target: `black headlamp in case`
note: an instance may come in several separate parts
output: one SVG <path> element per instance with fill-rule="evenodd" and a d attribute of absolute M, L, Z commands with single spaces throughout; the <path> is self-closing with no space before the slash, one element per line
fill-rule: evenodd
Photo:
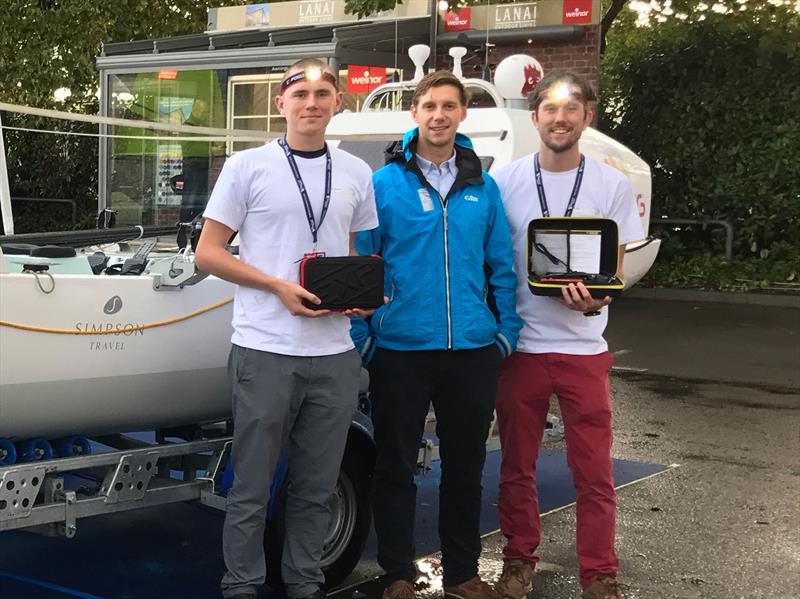
<path fill-rule="evenodd" d="M 527 246 L 528 289 L 535 295 L 562 296 L 562 288 L 572 283 L 583 283 L 593 298 L 617 297 L 624 289 L 624 281 L 616 276 L 619 256 L 618 229 L 616 222 L 610 219 L 589 217 L 544 217 L 532 220 L 528 225 Z"/>
<path fill-rule="evenodd" d="M 300 285 L 321 299 L 322 303 L 318 305 L 304 302 L 306 306 L 312 309 L 346 310 L 355 308 L 364 309 L 374 309 L 383 305 L 384 279 L 384 264 L 382 258 L 375 256 L 350 256 L 328 257 L 321 254 L 309 254 L 302 259 L 299 273 Z"/>

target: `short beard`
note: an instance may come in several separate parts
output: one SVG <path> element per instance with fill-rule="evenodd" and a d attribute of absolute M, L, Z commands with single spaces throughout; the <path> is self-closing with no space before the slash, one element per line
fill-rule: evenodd
<path fill-rule="evenodd" d="M 543 139 L 543 143 L 552 151 L 557 154 L 566 152 L 573 148 L 578 142 L 580 138 L 576 138 L 576 139 L 568 141 L 565 145 L 556 145 L 549 141 Z"/>

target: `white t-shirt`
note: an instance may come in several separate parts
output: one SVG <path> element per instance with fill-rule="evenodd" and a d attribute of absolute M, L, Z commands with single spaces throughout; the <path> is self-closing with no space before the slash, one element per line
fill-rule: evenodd
<path fill-rule="evenodd" d="M 600 316 L 586 317 L 580 312 L 571 310 L 549 297 L 533 296 L 528 287 L 526 257 L 527 229 L 531 220 L 542 216 L 534 174 L 534 155 L 528 155 L 492 173 L 500 189 L 515 248 L 515 266 L 518 274 L 517 299 L 517 310 L 524 323 L 516 350 L 528 353 L 560 353 L 580 355 L 594 355 L 608 350 L 603 335 L 608 319 L 608 308 L 603 308 Z M 572 216 L 593 216 L 613 219 L 617 223 L 621 245 L 644 237 L 632 188 L 626 177 L 620 171 L 587 157 L 582 183 Z M 550 216 L 559 217 L 564 215 L 575 181 L 577 169 L 565 172 L 541 171 Z"/>
<path fill-rule="evenodd" d="M 203 216 L 217 221 L 239 232 L 239 260 L 269 275 L 294 282 L 299 282 L 299 261 L 315 247 L 299 190 L 283 149 L 274 141 L 263 146 L 238 153 L 227 160 L 216 183 Z M 240 346 L 292 356 L 317 356 L 337 354 L 354 348 L 349 334 L 350 319 L 340 314 L 317 318 L 291 315 L 277 296 L 269 292 L 238 285 L 235 294 L 232 343 Z M 320 226 L 326 171 L 326 156 L 314 158 L 295 157 L 319 229 L 316 250 L 330 256 L 349 255 L 349 233 L 378 227 L 372 182 L 372 171 L 364 161 L 344 151 L 331 148 L 332 168 L 331 198 L 326 216 Z"/>

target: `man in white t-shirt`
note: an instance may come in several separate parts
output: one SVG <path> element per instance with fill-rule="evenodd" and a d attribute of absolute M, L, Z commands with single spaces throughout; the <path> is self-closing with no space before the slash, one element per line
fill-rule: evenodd
<path fill-rule="evenodd" d="M 322 303 L 299 284 L 299 260 L 313 251 L 336 257 L 352 253 L 355 232 L 377 227 L 371 169 L 362 160 L 325 144 L 326 125 L 341 105 L 337 76 L 322 61 L 306 59 L 292 65 L 284 76 L 276 104 L 288 124 L 285 138 L 233 155 L 225 164 L 203 215 L 206 219 L 196 255 L 199 268 L 237 284 L 234 306 L 232 348 L 229 360 L 234 426 L 232 457 L 235 479 L 229 494 L 222 542 L 226 569 L 221 585 L 224 598 L 254 599 L 266 576 L 263 538 L 269 490 L 282 447 L 288 454 L 288 480 L 281 573 L 289 599 L 324 597 L 320 559 L 330 517 L 329 508 L 345 446 L 348 428 L 357 404 L 361 360 L 349 336 L 350 316 L 367 316 L 372 311 L 350 310 L 340 313 L 309 309 L 303 302 Z M 239 231 L 239 260 L 229 253 L 225 245 Z"/>
<path fill-rule="evenodd" d="M 565 427 L 568 461 L 577 493 L 577 549 L 584 599 L 617 599 L 622 596 L 616 581 L 618 561 L 615 549 L 616 498 L 611 458 L 612 430 L 611 398 L 608 374 L 613 362 L 603 337 L 611 297 L 593 299 L 582 283 L 568 285 L 559 299 L 531 295 L 525 275 L 518 277 L 517 309 L 524 322 L 516 352 L 501 365 L 496 406 L 502 450 L 501 482 L 498 507 L 502 532 L 508 540 L 504 550 L 504 571 L 495 588 L 504 599 L 522 599 L 531 588 L 541 534 L 536 483 L 536 464 L 552 393 L 558 398 Z M 517 273 L 526 273 L 526 237 L 529 221 L 544 216 L 593 216 L 613 219 L 617 223 L 620 243 L 617 275 L 621 277 L 625 244 L 644 237 L 632 190 L 623 173 L 580 154 L 578 139 L 592 121 L 594 94 L 589 85 L 571 73 L 553 72 L 543 78 L 530 96 L 531 116 L 541 138 L 539 151 L 499 169 L 494 175 L 499 186 L 513 238 Z"/>

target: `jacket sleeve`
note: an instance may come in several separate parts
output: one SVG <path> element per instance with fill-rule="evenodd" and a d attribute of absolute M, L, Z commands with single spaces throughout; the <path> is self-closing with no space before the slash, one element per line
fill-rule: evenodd
<path fill-rule="evenodd" d="M 516 297 L 517 275 L 514 270 L 514 251 L 510 230 L 503 207 L 499 190 L 493 179 L 484 173 L 488 198 L 492 207 L 490 221 L 484 238 L 484 252 L 488 273 L 489 290 L 494 299 L 498 324 L 497 344 L 506 357 L 515 350 L 520 331 L 523 323 L 516 310 Z"/>
<path fill-rule="evenodd" d="M 350 335 L 356 348 L 361 355 L 364 366 L 368 364 L 374 352 L 374 339 L 371 333 L 369 319 L 357 317 L 351 317 L 351 324 Z M 380 228 L 370 230 L 357 233 L 355 245 L 357 251 L 359 255 L 367 255 L 380 254 L 381 248 Z"/>

